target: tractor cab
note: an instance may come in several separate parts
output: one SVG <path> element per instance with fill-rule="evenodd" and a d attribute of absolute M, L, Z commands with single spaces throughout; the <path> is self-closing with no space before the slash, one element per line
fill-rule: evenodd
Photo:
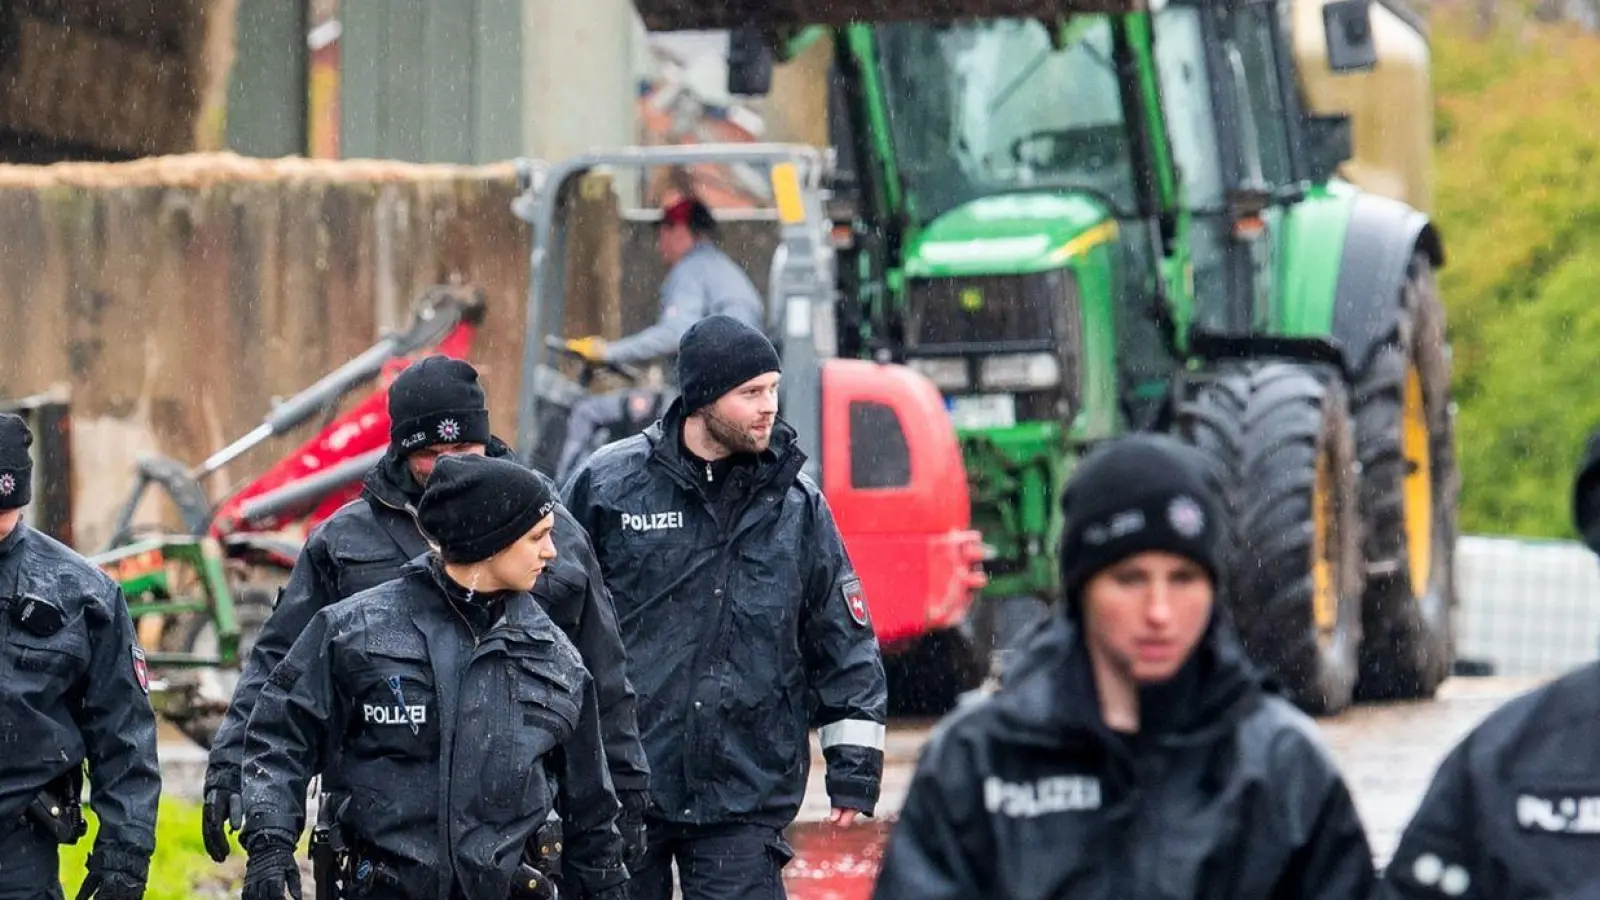
<path fill-rule="evenodd" d="M 607 365 L 587 364 L 565 349 L 567 340 L 597 322 L 608 340 L 649 324 L 656 316 L 662 268 L 649 248 L 656 210 L 612 210 L 617 234 L 596 244 L 592 212 L 597 194 L 610 192 L 590 176 L 696 171 L 712 166 L 739 172 L 760 200 L 752 209 L 718 210 L 717 246 L 742 266 L 765 296 L 767 331 L 781 355 L 780 414 L 796 428 L 807 461 L 804 472 L 822 487 L 867 594 L 875 630 L 888 655 L 918 655 L 932 637 L 940 652 L 959 654 L 937 660 L 941 671 L 966 670 L 955 689 L 970 687 L 987 665 L 987 648 L 950 638 L 967 620 L 983 581 L 979 533 L 971 529 L 966 469 L 939 391 L 929 380 L 904 366 L 838 357 L 836 260 L 825 210 L 831 159 L 814 148 L 799 145 L 731 144 L 632 148 L 584 155 L 531 174 L 514 209 L 534 226 L 521 395 L 517 433 L 518 456 L 554 477 L 568 419 Z M 595 298 L 573 290 L 572 265 L 608 242 L 620 266 L 620 310 L 593 310 Z M 611 371 L 641 389 L 643 372 Z M 955 695 L 924 702 L 947 708 Z M 900 690 L 918 679 L 899 678 Z"/>

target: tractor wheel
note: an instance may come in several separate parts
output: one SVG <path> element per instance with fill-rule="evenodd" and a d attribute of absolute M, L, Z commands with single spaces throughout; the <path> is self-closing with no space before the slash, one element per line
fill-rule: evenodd
<path fill-rule="evenodd" d="M 204 669 L 197 672 L 199 698 L 206 703 L 206 711 L 174 723 L 180 730 L 200 747 L 209 750 L 222 722 L 244 664 L 248 659 L 255 640 L 273 611 L 281 582 L 246 581 L 229 585 L 233 595 L 235 620 L 240 633 L 238 648 L 240 669 Z M 210 616 L 196 615 L 185 621 L 178 647 L 182 652 L 214 655 L 217 651 L 216 630 Z M 219 702 L 222 709 L 213 708 Z"/>
<path fill-rule="evenodd" d="M 1295 703 L 1309 713 L 1327 716 L 1350 704 L 1357 678 L 1361 630 L 1362 575 L 1354 441 L 1346 396 L 1338 379 L 1324 379 L 1308 367 L 1285 363 L 1252 363 L 1222 374 L 1177 411 L 1176 430 L 1183 439 L 1212 453 L 1221 463 L 1231 539 L 1222 592 L 1249 656 L 1281 682 Z"/>
<path fill-rule="evenodd" d="M 1367 585 L 1363 603 L 1365 632 L 1357 694 L 1362 701 L 1430 698 L 1451 670 L 1454 645 L 1450 616 L 1456 601 L 1454 564 L 1459 479 L 1456 467 L 1450 396 L 1451 377 L 1443 311 L 1429 258 L 1419 252 L 1413 256 L 1389 340 L 1374 353 L 1354 388 L 1357 453 L 1362 465 L 1362 512 L 1366 527 L 1365 558 Z"/>
<path fill-rule="evenodd" d="M 889 713 L 894 716 L 939 717 L 954 708 L 963 694 L 981 684 L 989 662 L 988 653 L 975 645 L 955 628 L 928 633 L 903 652 L 885 657 L 884 662 L 888 687 Z"/>

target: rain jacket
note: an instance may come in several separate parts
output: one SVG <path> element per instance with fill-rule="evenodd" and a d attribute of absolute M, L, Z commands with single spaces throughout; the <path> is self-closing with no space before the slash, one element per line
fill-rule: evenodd
<path fill-rule="evenodd" d="M 401 461 L 388 456 L 366 476 L 363 495 L 338 510 L 310 534 L 276 607 L 257 638 L 211 750 L 206 785 L 237 790 L 245 727 L 265 679 L 318 610 L 396 577 L 407 563 L 429 549 L 413 518 L 414 505 L 420 491 Z M 569 513 L 558 505 L 554 533 L 558 556 L 533 589 L 536 600 L 575 644 L 596 681 L 607 754 L 617 792 L 647 790 L 649 773 L 635 720 L 635 697 L 626 675 L 626 661 L 612 605 L 586 534 Z M 498 457 L 510 455 L 507 446 L 492 439 L 486 453 Z"/>
<path fill-rule="evenodd" d="M 527 843 L 552 810 L 551 775 L 558 784 L 564 819 L 563 873 L 587 895 L 601 895 L 626 882 L 622 840 L 614 824 L 619 808 L 605 764 L 594 685 L 576 650 L 528 593 L 505 594 L 494 612 L 466 603 L 437 565 L 419 559 L 398 579 L 318 611 L 267 680 L 252 711 L 245 747 L 243 790 L 246 818 L 241 840 L 247 847 L 268 830 L 292 842 L 304 828 L 304 797 L 311 777 L 325 770 L 350 798 L 339 817 L 356 856 L 409 898 L 505 898 Z"/>
<path fill-rule="evenodd" d="M 1600 756 L 1600 663 L 1592 663 L 1506 703 L 1483 720 L 1444 759 L 1385 870 L 1380 897 L 1390 900 L 1405 898 L 1582 898 L 1600 896 Z"/>
<path fill-rule="evenodd" d="M 1119 736 L 1104 725 L 1085 647 L 1077 625 L 1060 614 L 1039 627 L 997 693 L 956 711 L 940 724 L 921 755 L 899 822 L 891 835 L 876 886 L 875 898 L 941 898 L 1234 900 L 1238 898 L 1361 900 L 1376 883 L 1371 852 L 1348 791 L 1309 719 L 1280 697 L 1264 692 L 1228 626 L 1218 618 L 1170 689 L 1141 691 L 1141 733 Z"/>
<path fill-rule="evenodd" d="M 783 828 L 798 814 L 810 765 L 808 727 L 818 727 L 827 766 L 826 788 L 835 805 L 872 813 L 879 794 L 886 702 L 884 669 L 863 593 L 826 502 L 816 484 L 800 472 L 804 460 L 791 427 L 777 419 L 770 449 L 750 468 L 736 468 L 713 503 L 681 446 L 682 404 L 677 400 L 647 432 L 600 448 L 576 471 L 566 487 L 566 505 L 589 533 L 615 602 L 639 703 L 639 725 L 650 764 L 655 817 L 684 825 L 746 821 Z"/>
<path fill-rule="evenodd" d="M 0 544 L 0 843 L 24 822 L 24 810 L 44 788 L 88 762 L 88 779 L 92 784 L 90 803 L 100 822 L 90 869 L 121 872 L 144 880 L 154 848 L 157 807 L 161 786 L 157 757 L 155 717 L 147 695 L 148 674 L 121 588 L 102 571 L 66 546 L 20 522 Z M 60 610 L 59 628 L 42 635 L 25 623 L 44 621 L 26 607 L 36 597 Z"/>

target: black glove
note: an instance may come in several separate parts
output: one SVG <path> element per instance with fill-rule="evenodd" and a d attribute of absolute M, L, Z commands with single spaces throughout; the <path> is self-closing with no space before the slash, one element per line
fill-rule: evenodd
<path fill-rule="evenodd" d="M 224 862 L 230 854 L 231 848 L 224 831 L 224 823 L 229 824 L 236 835 L 242 826 L 243 820 L 240 774 L 237 767 L 213 763 L 208 766 L 204 782 L 204 799 L 202 813 L 202 835 L 206 852 L 216 863 Z"/>
<path fill-rule="evenodd" d="M 631 790 L 620 792 L 619 798 L 622 808 L 616 824 L 625 844 L 624 863 L 632 873 L 636 873 L 643 864 L 648 846 L 645 815 L 650 803 L 649 791 Z"/>
<path fill-rule="evenodd" d="M 294 900 L 303 900 L 299 867 L 294 857 L 294 842 L 279 832 L 265 831 L 251 837 L 241 900 L 282 900 L 286 890 Z"/>
<path fill-rule="evenodd" d="M 145 890 L 145 880 L 125 873 L 114 871 L 100 871 L 90 868 L 76 896 L 76 900 L 88 900 L 92 897 L 96 900 L 142 900 Z"/>
<path fill-rule="evenodd" d="M 230 853 L 230 845 L 224 830 L 224 823 L 231 827 L 232 831 L 237 834 L 243 823 L 242 797 L 233 790 L 217 787 L 209 790 L 205 796 L 202 812 L 202 834 L 206 852 L 217 863 L 225 862 Z"/>

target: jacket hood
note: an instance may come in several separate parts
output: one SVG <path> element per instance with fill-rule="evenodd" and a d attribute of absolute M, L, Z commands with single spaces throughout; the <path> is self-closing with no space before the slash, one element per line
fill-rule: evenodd
<path fill-rule="evenodd" d="M 1064 738 L 1108 737 L 1110 733 L 1102 718 L 1092 669 L 1080 625 L 1057 613 L 1038 629 L 1006 675 L 994 701 L 1003 733 L 1014 742 L 1058 747 Z M 1169 683 L 1140 689 L 1140 740 L 1174 744 L 1203 741 L 1231 727 L 1263 693 L 1263 680 L 1244 651 L 1224 610 L 1219 606 L 1194 653 Z"/>
<path fill-rule="evenodd" d="M 415 504 L 419 501 L 424 487 L 416 483 L 406 465 L 404 457 L 396 452 L 396 447 L 392 443 L 388 450 L 374 467 L 368 471 L 363 480 L 363 494 L 389 507 L 414 513 Z M 506 458 L 512 455 L 511 449 L 498 437 L 491 436 L 486 446 L 485 455 L 494 458 Z"/>

